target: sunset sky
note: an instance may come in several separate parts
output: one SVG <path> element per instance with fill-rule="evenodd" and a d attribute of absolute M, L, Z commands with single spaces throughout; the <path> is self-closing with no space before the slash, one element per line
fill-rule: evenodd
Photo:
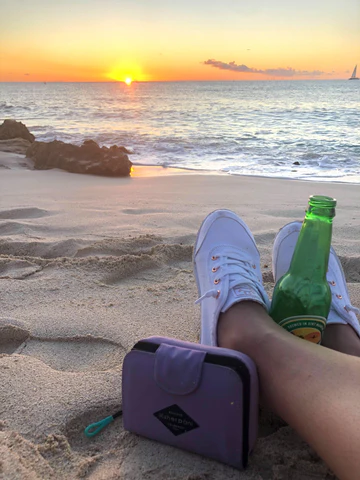
<path fill-rule="evenodd" d="M 50 0 L 0 0 L 1 9 L 0 26 L 0 81 L 124 81 L 127 77 L 139 81 L 304 79 L 313 78 L 326 79 L 347 78 L 360 58 L 360 0 L 118 0 L 60 0 L 56 3 Z"/>

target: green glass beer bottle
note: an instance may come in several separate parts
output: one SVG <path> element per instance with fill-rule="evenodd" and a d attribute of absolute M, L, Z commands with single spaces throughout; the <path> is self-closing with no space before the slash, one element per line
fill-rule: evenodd
<path fill-rule="evenodd" d="M 314 195 L 309 197 L 309 204 L 295 248 L 288 272 L 279 279 L 275 286 L 270 309 L 270 315 L 276 323 L 295 335 L 315 343 L 321 343 L 322 335 L 326 325 L 326 319 L 329 313 L 331 304 L 331 291 L 326 279 L 332 234 L 332 222 L 335 215 L 336 200 L 326 196 Z"/>

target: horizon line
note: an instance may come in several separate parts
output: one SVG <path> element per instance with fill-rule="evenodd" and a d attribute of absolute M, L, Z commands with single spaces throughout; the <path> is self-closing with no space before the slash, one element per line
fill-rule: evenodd
<path fill-rule="evenodd" d="M 294 81 L 344 81 L 349 79 L 344 77 L 345 78 L 326 78 L 296 79 L 292 78 L 272 79 L 263 79 L 251 80 L 247 79 L 227 80 L 151 80 L 147 81 L 133 80 L 131 84 L 138 83 L 169 83 L 204 82 L 214 83 L 217 82 L 267 82 L 285 81 L 287 82 Z M 0 83 L 41 83 L 45 84 L 56 83 L 104 83 L 127 84 L 123 81 L 112 80 L 100 81 L 96 81 L 72 80 L 68 81 L 62 80 L 53 80 L 49 81 L 45 80 L 29 81 L 15 80 L 17 81 L 5 80 L 0 80 Z"/>

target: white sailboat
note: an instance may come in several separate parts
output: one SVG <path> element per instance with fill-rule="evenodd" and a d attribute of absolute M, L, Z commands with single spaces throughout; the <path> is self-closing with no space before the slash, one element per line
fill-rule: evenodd
<path fill-rule="evenodd" d="M 357 65 L 356 65 L 350 78 L 348 79 L 351 80 L 359 80 L 358 76 L 357 78 L 356 75 L 357 69 Z"/>

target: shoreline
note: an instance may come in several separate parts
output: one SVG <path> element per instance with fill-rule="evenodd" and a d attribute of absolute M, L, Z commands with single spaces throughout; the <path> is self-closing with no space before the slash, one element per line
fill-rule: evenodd
<path fill-rule="evenodd" d="M 303 179 L 280 176 L 274 176 L 242 174 L 211 170 L 194 169 L 181 167 L 166 167 L 154 165 L 133 164 L 133 167 L 137 169 L 140 174 L 130 176 L 155 176 L 183 174 L 214 175 L 235 177 L 256 178 L 280 180 L 312 183 L 339 184 L 360 185 L 360 174 L 358 178 L 358 182 L 342 180 L 335 180 L 331 179 L 327 180 L 320 180 L 315 177 L 312 179 Z M 167 172 L 162 172 L 161 169 L 169 171 Z"/>
<path fill-rule="evenodd" d="M 360 174 L 358 182 L 342 180 L 335 180 L 331 179 L 327 180 L 311 179 L 301 179 L 289 177 L 242 174 L 233 173 L 211 170 L 204 170 L 179 167 L 155 165 L 133 164 L 133 170 L 129 177 L 111 177 L 83 174 L 70 173 L 71 175 L 90 176 L 101 178 L 130 178 L 153 177 L 160 177 L 173 176 L 188 175 L 224 177 L 234 177 L 254 179 L 280 180 L 295 182 L 302 182 L 312 184 L 317 183 L 327 185 L 337 184 L 342 185 L 360 185 Z M 31 160 L 26 158 L 23 154 L 0 150 L 0 170 L 25 168 L 31 171 Z M 37 172 L 44 171 L 57 171 L 67 173 L 66 171 L 58 169 L 51 169 L 47 170 L 32 170 Z"/>

